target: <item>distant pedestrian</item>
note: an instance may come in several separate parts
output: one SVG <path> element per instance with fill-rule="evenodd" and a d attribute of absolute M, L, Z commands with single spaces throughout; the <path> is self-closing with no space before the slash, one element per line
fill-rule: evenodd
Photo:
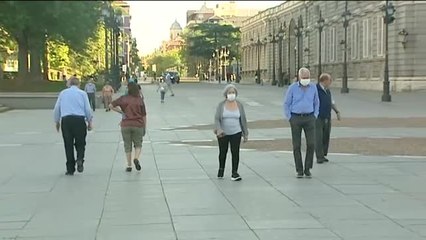
<path fill-rule="evenodd" d="M 215 117 L 215 127 L 214 132 L 218 140 L 219 150 L 219 168 L 217 176 L 219 178 L 223 178 L 227 154 L 229 145 L 231 146 L 232 160 L 232 171 L 231 180 L 235 181 L 239 181 L 242 179 L 238 172 L 241 139 L 242 137 L 245 143 L 248 139 L 247 118 L 242 103 L 236 100 L 238 93 L 236 87 L 229 83 L 225 88 L 223 93 L 225 100 L 220 102 L 217 107 Z"/>
<path fill-rule="evenodd" d="M 330 92 L 329 88 L 332 82 L 332 79 L 330 75 L 326 73 L 322 73 L 317 84 L 317 88 L 319 99 L 319 114 L 316 120 L 316 127 L 315 125 L 316 133 L 316 142 L 315 149 L 317 161 L 319 164 L 330 161 L 326 158 L 328 151 L 330 139 L 331 125 L 331 110 L 333 109 L 337 115 L 337 119 L 340 120 L 340 113 L 337 108 Z"/>
<path fill-rule="evenodd" d="M 114 90 L 112 86 L 111 86 L 109 81 L 107 81 L 102 90 L 102 94 L 104 106 L 107 112 L 110 111 L 109 105 L 112 101 L 112 97 L 115 91 Z"/>
<path fill-rule="evenodd" d="M 96 107 L 96 84 L 95 86 L 94 81 L 92 77 L 87 84 L 86 84 L 84 89 L 87 94 L 89 98 L 89 101 L 93 111 L 95 111 Z"/>
<path fill-rule="evenodd" d="M 54 108 L 54 118 L 56 125 L 56 129 L 59 133 L 60 128 L 61 129 L 64 142 L 66 157 L 66 175 L 73 175 L 75 171 L 75 166 L 77 163 L 77 171 L 82 173 L 84 169 L 83 164 L 85 160 L 85 151 L 87 130 L 92 130 L 92 112 L 87 94 L 79 88 L 80 86 L 79 78 L 73 77 L 69 80 L 70 87 L 62 91 L 59 95 Z M 77 153 L 77 160 L 75 159 L 74 150 L 74 146 Z"/>
<path fill-rule="evenodd" d="M 313 157 L 315 149 L 315 121 L 319 113 L 319 100 L 317 88 L 313 83 L 310 83 L 310 71 L 306 68 L 301 68 L 299 71 L 299 76 L 300 80 L 290 85 L 285 96 L 284 109 L 285 114 L 290 123 L 292 136 L 293 154 L 298 178 L 302 178 L 304 175 L 309 178 L 311 178 L 311 174 L 310 170 L 313 164 Z M 301 151 L 301 139 L 302 129 L 305 133 L 306 139 L 306 149 L 305 166 L 303 166 Z"/>
<path fill-rule="evenodd" d="M 165 81 L 167 85 L 168 90 L 171 92 L 171 96 L 174 96 L 174 93 L 172 87 L 172 77 L 170 73 L 167 73 L 165 79 L 166 77 Z"/>
<path fill-rule="evenodd" d="M 135 83 L 128 83 L 128 95 L 122 96 L 114 101 L 109 105 L 112 110 L 122 114 L 123 116 L 121 123 L 121 130 L 127 162 L 126 172 L 132 172 L 132 143 L 134 148 L 134 155 L 133 162 L 137 170 L 140 171 L 141 169 L 140 161 L 139 160 L 142 149 L 143 136 L 145 135 L 146 129 L 146 110 L 144 101 L 140 95 L 138 87 Z"/>
<path fill-rule="evenodd" d="M 160 82 L 158 84 L 157 92 L 160 91 L 160 95 L 161 103 L 165 103 L 164 102 L 165 95 L 167 91 L 167 84 L 163 81 L 165 80 L 160 79 Z"/>

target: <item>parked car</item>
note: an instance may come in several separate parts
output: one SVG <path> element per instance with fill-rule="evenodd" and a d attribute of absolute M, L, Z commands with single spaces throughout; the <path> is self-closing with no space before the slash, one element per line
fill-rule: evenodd
<path fill-rule="evenodd" d="M 180 82 L 180 76 L 178 72 L 168 71 L 166 72 L 164 72 L 162 76 L 163 78 L 164 79 L 165 79 L 167 74 L 169 73 L 171 76 L 172 85 L 173 84 L 177 83 L 178 85 Z"/>

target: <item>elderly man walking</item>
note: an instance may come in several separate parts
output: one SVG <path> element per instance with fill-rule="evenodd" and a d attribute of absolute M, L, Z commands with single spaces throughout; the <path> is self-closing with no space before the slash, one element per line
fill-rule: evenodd
<path fill-rule="evenodd" d="M 174 93 L 172 87 L 172 82 L 171 77 L 172 77 L 170 73 L 167 73 L 166 75 L 166 79 L 165 81 L 167 85 L 168 89 L 171 93 L 171 96 L 174 96 Z"/>
<path fill-rule="evenodd" d="M 290 85 L 285 96 L 284 105 L 284 110 L 286 117 L 290 122 L 292 137 L 293 152 L 297 175 L 298 178 L 302 178 L 305 174 L 306 178 L 311 178 L 311 174 L 310 170 L 313 164 L 313 159 L 315 148 L 315 121 L 319 113 L 319 100 L 317 88 L 314 83 L 310 83 L 310 71 L 306 68 L 301 68 L 298 73 L 300 80 Z M 303 166 L 301 151 L 301 136 L 302 130 L 304 131 L 306 140 L 306 150 L 305 163 Z"/>
<path fill-rule="evenodd" d="M 86 139 L 87 131 L 92 129 L 92 113 L 88 97 L 86 93 L 80 89 L 80 80 L 74 77 L 69 80 L 70 87 L 64 90 L 60 93 L 54 108 L 54 120 L 56 124 L 56 129 L 57 131 L 61 130 L 64 142 L 66 157 L 66 175 L 73 175 L 75 171 L 75 165 L 77 164 L 77 172 L 83 172 L 84 168 L 83 166 L 85 154 Z M 77 153 L 77 160 L 75 159 L 74 150 L 74 146 Z"/>
<path fill-rule="evenodd" d="M 91 78 L 87 84 L 85 86 L 85 92 L 87 93 L 89 100 L 91 106 L 93 111 L 95 111 L 96 105 L 96 85 L 94 83 L 93 79 Z"/>
<path fill-rule="evenodd" d="M 337 119 L 340 120 L 340 114 L 336 106 L 329 89 L 332 79 L 330 75 L 326 73 L 322 73 L 317 84 L 317 88 L 320 102 L 319 109 L 319 114 L 316 120 L 316 140 L 315 149 L 317 161 L 318 165 L 319 164 L 330 161 L 326 158 L 328 151 L 330 139 L 331 125 L 331 110 L 333 109 L 337 115 Z"/>

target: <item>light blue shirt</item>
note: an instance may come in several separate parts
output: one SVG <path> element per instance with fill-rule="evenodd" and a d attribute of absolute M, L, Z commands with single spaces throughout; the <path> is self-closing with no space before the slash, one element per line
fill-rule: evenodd
<path fill-rule="evenodd" d="M 85 92 L 90 93 L 95 93 L 96 91 L 96 85 L 93 83 L 87 83 L 85 86 Z"/>
<path fill-rule="evenodd" d="M 225 106 L 224 107 L 221 126 L 226 136 L 227 135 L 233 135 L 242 131 L 240 121 L 240 113 L 238 108 L 234 111 L 227 110 Z"/>
<path fill-rule="evenodd" d="M 54 119 L 56 123 L 59 123 L 61 118 L 68 116 L 84 116 L 86 119 L 86 121 L 91 121 L 93 116 L 92 115 L 92 111 L 87 94 L 76 86 L 72 86 L 62 91 L 61 91 L 56 102 L 54 109 Z"/>
<path fill-rule="evenodd" d="M 319 99 L 317 87 L 313 83 L 309 83 L 308 87 L 302 87 L 298 81 L 290 85 L 284 98 L 284 112 L 287 119 L 291 119 L 291 113 L 304 114 L 310 113 L 314 113 L 314 117 L 318 117 L 319 113 Z"/>

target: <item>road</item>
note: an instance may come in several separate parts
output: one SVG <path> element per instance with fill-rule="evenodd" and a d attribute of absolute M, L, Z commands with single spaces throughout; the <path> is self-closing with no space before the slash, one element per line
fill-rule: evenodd
<path fill-rule="evenodd" d="M 119 128 L 120 115 L 113 112 L 95 111 L 94 130 L 89 133 L 84 173 L 65 177 L 65 158 L 61 135 L 54 130 L 52 110 L 13 110 L 0 114 L 0 239 L 93 240 L 137 239 L 141 240 L 189 240 L 218 239 L 271 240 L 275 239 L 376 240 L 426 239 L 426 189 L 422 185 L 426 180 L 426 156 L 421 153 L 391 151 L 379 154 L 374 144 L 386 139 L 414 138 L 424 142 L 426 112 L 417 105 L 426 101 L 424 92 L 394 94 L 392 103 L 380 103 L 380 92 L 354 91 L 345 96 L 333 90 L 335 99 L 342 112 L 343 121 L 334 127 L 330 163 L 313 166 L 313 179 L 296 179 L 292 154 L 289 150 L 290 131 L 282 115 L 283 89 L 269 86 L 238 85 L 238 98 L 244 103 L 251 126 L 248 144 L 242 145 L 240 173 L 243 179 L 240 183 L 230 181 L 230 160 L 228 159 L 224 180 L 216 179 L 218 150 L 210 127 L 217 103 L 223 99 L 222 90 L 224 85 L 201 83 L 197 84 L 180 84 L 174 86 L 175 97 L 167 96 L 164 104 L 160 104 L 160 97 L 154 85 L 142 85 L 148 113 L 148 131 L 143 143 L 142 172 L 125 173 L 125 158 Z M 339 140 L 350 142 L 354 139 L 369 139 L 370 145 L 359 147 L 363 150 L 355 153 L 338 146 Z M 283 144 L 282 149 L 261 147 L 266 141 Z M 387 149 L 397 148 L 391 145 Z"/>

